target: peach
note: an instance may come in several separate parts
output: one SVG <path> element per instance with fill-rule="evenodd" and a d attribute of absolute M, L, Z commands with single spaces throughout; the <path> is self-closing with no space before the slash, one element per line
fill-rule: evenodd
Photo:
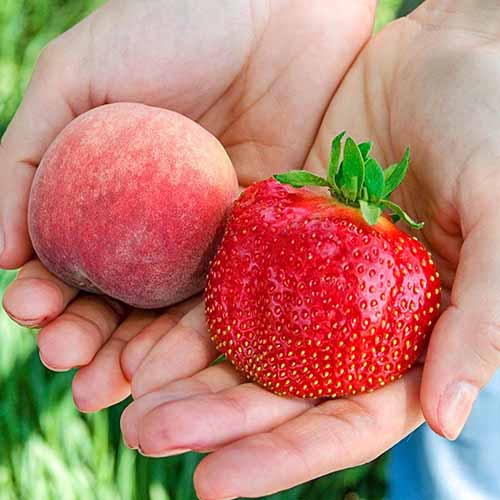
<path fill-rule="evenodd" d="M 222 146 L 212 134 L 190 119 L 175 112 L 133 103 L 117 103 L 96 108 L 76 118 L 59 134 L 44 156 L 36 172 L 31 192 L 28 215 L 30 236 L 36 253 L 48 269 L 67 283 L 87 291 L 104 294 L 140 308 L 158 308 L 178 302 L 202 290 L 208 265 L 218 243 L 225 217 L 238 189 L 237 179 L 230 160 Z"/>

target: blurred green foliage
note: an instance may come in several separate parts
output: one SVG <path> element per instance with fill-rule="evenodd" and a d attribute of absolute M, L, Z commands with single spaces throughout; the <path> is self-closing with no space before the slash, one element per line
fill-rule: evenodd
<path fill-rule="evenodd" d="M 104 0 L 1 0 L 0 5 L 0 136 L 3 132 L 8 122 L 18 106 L 24 90 L 29 80 L 33 66 L 40 51 L 49 41 L 78 22 L 83 17 L 102 4 Z"/>
<path fill-rule="evenodd" d="M 91 500 L 190 500 L 196 498 L 192 485 L 192 473 L 201 456 L 193 454 L 165 459 L 148 459 L 129 450 L 122 444 L 119 429 L 119 416 L 125 404 L 91 415 L 81 415 L 74 407 L 70 390 L 73 373 L 49 373 L 38 360 L 34 333 L 14 325 L 0 310 L 0 436 L 0 500 Z M 0 136 L 5 130 L 19 103 L 40 50 L 50 40 L 73 25 L 99 5 L 103 0 L 0 0 Z M 384 460 L 380 459 L 370 464 L 331 475 L 269 498 L 277 500 L 342 500 L 348 492 L 350 500 L 383 498 L 385 491 Z M 391 21 L 401 8 L 406 8 L 416 0 L 380 0 L 376 29 Z M 14 276 L 13 272 L 0 272 L 0 295 Z"/>

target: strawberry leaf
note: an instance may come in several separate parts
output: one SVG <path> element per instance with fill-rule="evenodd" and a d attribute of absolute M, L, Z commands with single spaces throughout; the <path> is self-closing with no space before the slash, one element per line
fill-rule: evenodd
<path fill-rule="evenodd" d="M 364 184 L 365 170 L 365 163 L 360 150 L 352 138 L 347 138 L 344 148 L 344 157 L 337 178 L 337 184 L 346 198 L 351 201 L 356 201 Z"/>
<path fill-rule="evenodd" d="M 342 194 L 344 195 L 346 199 L 351 200 L 355 200 L 357 196 L 358 190 L 358 177 L 349 177 L 342 181 L 341 190 Z"/>
<path fill-rule="evenodd" d="M 385 185 L 384 187 L 383 198 L 387 198 L 402 182 L 407 172 L 409 165 L 410 155 L 410 151 L 407 147 L 403 159 L 398 163 L 388 167 L 384 172 Z"/>
<path fill-rule="evenodd" d="M 346 132 L 344 131 L 335 137 L 332 142 L 331 149 L 331 153 L 329 163 L 327 178 L 328 182 L 334 187 L 336 188 L 335 182 L 335 178 L 339 170 L 340 164 L 339 160 L 341 156 L 341 141 L 344 136 Z"/>
<path fill-rule="evenodd" d="M 382 212 L 381 208 L 376 205 L 367 202 L 363 200 L 359 200 L 360 207 L 364 220 L 370 225 L 375 225 L 377 222 Z"/>
<path fill-rule="evenodd" d="M 424 226 L 424 223 L 420 223 L 415 221 L 400 207 L 396 204 L 388 200 L 380 200 L 380 204 L 392 211 L 394 215 L 403 220 L 411 227 L 418 230 Z"/>
<path fill-rule="evenodd" d="M 327 180 L 312 173 L 307 171 L 301 170 L 293 170 L 282 174 L 278 174 L 274 175 L 275 179 L 284 184 L 288 184 L 296 188 L 300 188 L 306 186 L 330 186 Z"/>
<path fill-rule="evenodd" d="M 360 150 L 364 160 L 366 161 L 368 159 L 370 151 L 371 151 L 372 147 L 372 142 L 371 141 L 365 142 L 358 144 L 359 151 Z"/>
<path fill-rule="evenodd" d="M 377 203 L 383 195 L 384 189 L 384 174 L 382 168 L 376 160 L 370 157 L 366 162 L 365 167 L 365 185 L 368 196 L 368 200 Z"/>
<path fill-rule="evenodd" d="M 296 188 L 307 186 L 320 186 L 329 188 L 331 196 L 347 206 L 359 208 L 368 224 L 372 225 L 376 224 L 383 210 L 388 208 L 393 221 L 403 220 L 414 229 L 419 229 L 423 227 L 423 223 L 416 222 L 397 205 L 389 200 L 389 196 L 400 184 L 405 176 L 409 167 L 410 152 L 408 147 L 401 161 L 383 170 L 379 163 L 370 154 L 373 143 L 369 141 L 356 144 L 352 138 L 347 138 L 342 152 L 342 143 L 346 132 L 342 132 L 334 138 L 331 144 L 331 152 L 326 179 L 302 169 L 275 175 L 275 179 L 284 184 L 288 184 Z"/>

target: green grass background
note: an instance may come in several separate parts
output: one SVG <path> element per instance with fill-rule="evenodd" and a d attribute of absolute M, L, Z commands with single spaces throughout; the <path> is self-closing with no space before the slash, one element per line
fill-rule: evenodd
<path fill-rule="evenodd" d="M 187 500 L 196 499 L 192 485 L 192 475 L 200 456 L 193 453 L 166 459 L 148 459 L 129 450 L 122 444 L 119 429 L 119 418 L 124 404 L 93 415 L 82 415 L 74 408 L 70 388 L 73 373 L 50 373 L 39 362 L 34 333 L 13 324 L 2 310 L 0 314 L 0 500 L 112 500 Z M 48 41 L 70 27 L 100 4 L 103 0 L 0 0 L 0 135 L 4 132 L 19 103 L 39 52 Z M 382 499 L 386 490 L 384 462 L 384 457 L 370 464 L 331 475 L 268 498 L 284 500 L 333 500 Z M 420 0 L 380 0 L 377 16 L 376 30 L 418 4 Z M 0 295 L 14 276 L 14 272 L 0 272 Z"/>

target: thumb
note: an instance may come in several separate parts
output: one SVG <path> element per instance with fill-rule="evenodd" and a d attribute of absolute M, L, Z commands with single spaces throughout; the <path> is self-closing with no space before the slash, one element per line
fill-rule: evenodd
<path fill-rule="evenodd" d="M 467 419 L 473 404 L 480 390 L 490 379 L 500 364 L 500 253 L 500 227 L 491 209 L 490 214 L 481 219 L 468 233 L 462 247 L 459 264 L 451 294 L 450 304 L 437 323 L 432 334 L 425 363 L 421 391 L 421 398 L 424 414 L 429 424 L 435 431 L 449 439 L 455 439 L 461 431 Z"/>
<path fill-rule="evenodd" d="M 43 51 L 39 58 L 22 102 L 0 142 L 0 268 L 17 268 L 28 260 L 32 252 L 27 227 L 27 208 L 30 189 L 35 169 L 49 145 L 60 131 L 77 115 L 92 107 L 88 75 L 82 74 L 87 46 L 86 39 L 88 31 L 80 25 L 49 44 Z"/>

